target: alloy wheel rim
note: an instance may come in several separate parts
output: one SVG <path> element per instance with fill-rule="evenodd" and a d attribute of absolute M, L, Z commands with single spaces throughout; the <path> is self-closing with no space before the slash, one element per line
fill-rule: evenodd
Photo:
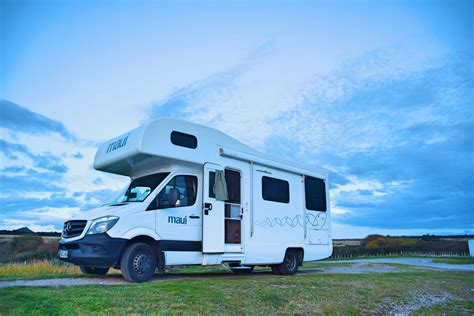
<path fill-rule="evenodd" d="M 294 254 L 288 254 L 286 257 L 285 262 L 286 268 L 291 271 L 294 270 L 294 269 L 296 265 L 296 258 Z"/>

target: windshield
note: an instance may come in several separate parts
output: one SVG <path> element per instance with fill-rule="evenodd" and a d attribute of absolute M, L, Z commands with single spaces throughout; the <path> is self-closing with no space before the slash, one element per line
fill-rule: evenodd
<path fill-rule="evenodd" d="M 137 178 L 131 181 L 131 183 L 121 190 L 115 194 L 105 203 L 106 205 L 119 203 L 130 202 L 143 202 L 148 196 L 170 173 L 158 173 L 142 177 Z"/>

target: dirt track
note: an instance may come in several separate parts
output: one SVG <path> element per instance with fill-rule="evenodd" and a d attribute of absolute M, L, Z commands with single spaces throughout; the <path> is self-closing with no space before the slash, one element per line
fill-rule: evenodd
<path fill-rule="evenodd" d="M 90 278 L 86 277 L 74 278 L 59 278 L 51 279 L 29 280 L 0 281 L 0 287 L 23 286 L 67 286 L 90 285 L 96 284 L 99 285 L 115 285 L 128 283 L 118 274 L 114 274 L 101 277 L 96 277 Z M 386 264 L 358 263 L 354 263 L 350 265 L 331 266 L 320 268 L 303 268 L 298 274 L 319 274 L 323 273 L 336 274 L 358 274 L 381 273 L 386 273 L 405 272 L 405 269 L 391 266 Z M 190 279 L 195 280 L 217 278 L 237 278 L 241 276 L 230 273 L 206 273 L 184 274 L 172 274 L 156 275 L 151 282 L 161 282 L 180 279 Z M 255 277 L 271 275 L 270 271 L 257 271 L 251 274 Z"/>
<path fill-rule="evenodd" d="M 456 271 L 474 271 L 474 264 L 457 265 L 433 263 L 431 259 L 427 258 L 378 258 L 376 259 L 362 259 L 342 261 L 320 261 L 324 264 L 327 263 L 328 267 L 308 268 L 302 268 L 299 274 L 359 274 L 382 273 L 397 273 L 409 271 L 416 269 L 424 270 L 429 269 L 451 270 Z M 67 286 L 90 285 L 94 284 L 101 285 L 127 284 L 120 274 L 113 274 L 102 277 L 57 278 L 53 279 L 29 280 L 0 281 L 0 287 L 23 286 Z M 184 279 L 201 280 L 215 278 L 232 278 L 241 277 L 230 273 L 209 273 L 181 274 L 173 273 L 161 275 L 156 275 L 151 282 L 161 282 L 180 279 Z M 256 271 L 252 275 L 256 277 L 270 275 L 270 271 Z M 397 264 L 406 265 L 408 269 L 398 266 L 394 266 L 390 264 Z M 345 263 L 340 265 L 337 263 Z"/>

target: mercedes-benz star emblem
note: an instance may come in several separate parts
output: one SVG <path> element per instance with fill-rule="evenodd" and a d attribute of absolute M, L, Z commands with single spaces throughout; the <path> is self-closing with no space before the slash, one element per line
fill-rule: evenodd
<path fill-rule="evenodd" d="M 70 222 L 66 223 L 64 228 L 64 232 L 66 235 L 69 234 L 70 230 L 71 232 L 72 227 Z"/>

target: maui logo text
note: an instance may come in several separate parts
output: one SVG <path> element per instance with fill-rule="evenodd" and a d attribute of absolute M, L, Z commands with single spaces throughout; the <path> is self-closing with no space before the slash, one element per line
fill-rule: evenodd
<path fill-rule="evenodd" d="M 106 153 L 108 153 L 125 146 L 127 142 L 129 134 L 127 136 L 111 143 L 109 145 L 107 149 Z"/>
<path fill-rule="evenodd" d="M 177 224 L 187 224 L 187 216 L 183 217 L 168 216 L 168 223 Z"/>

